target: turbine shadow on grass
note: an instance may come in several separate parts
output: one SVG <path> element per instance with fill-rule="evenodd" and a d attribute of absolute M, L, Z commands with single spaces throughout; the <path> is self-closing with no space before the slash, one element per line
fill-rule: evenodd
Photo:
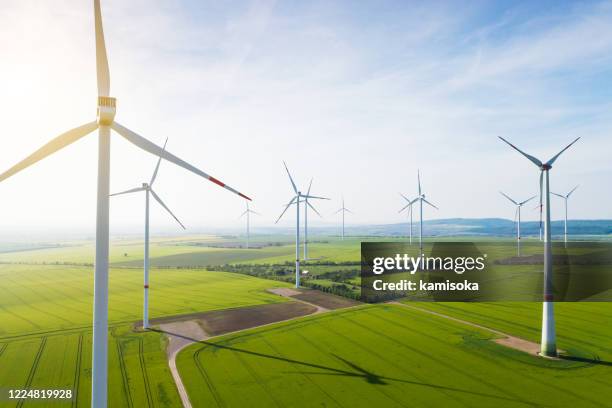
<path fill-rule="evenodd" d="M 573 356 L 561 355 L 558 357 L 563 360 L 582 362 L 590 364 L 609 366 L 612 366 L 612 362 L 608 361 L 604 361 L 597 358 L 593 359 L 589 358 Z"/>
<path fill-rule="evenodd" d="M 386 381 L 397 382 L 431 388 L 443 391 L 447 391 L 463 393 L 482 397 L 491 398 L 525 404 L 525 405 L 542 407 L 551 405 L 540 404 L 520 399 L 474 391 L 453 387 L 439 385 L 428 383 L 383 376 L 378 375 L 359 366 L 333 353 L 331 355 L 356 371 L 351 371 L 292 359 L 284 357 L 256 352 L 223 345 L 205 340 L 200 341 L 180 334 L 162 330 L 150 328 L 149 330 L 186 339 L 209 347 L 236 352 L 258 357 L 281 361 L 289 363 L 327 371 L 329 372 L 304 372 L 296 371 L 297 374 L 342 376 L 362 378 L 370 384 L 381 385 L 389 385 Z"/>

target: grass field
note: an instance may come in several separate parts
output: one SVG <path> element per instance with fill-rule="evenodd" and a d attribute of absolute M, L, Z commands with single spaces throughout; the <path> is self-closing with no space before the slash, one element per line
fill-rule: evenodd
<path fill-rule="evenodd" d="M 54 262 L 82 262 L 86 259 L 87 245 L 80 245 L 6 253 L 2 255 L 22 264 L 0 264 L 0 368 L 0 389 L 4 392 L 9 388 L 56 388 L 76 390 L 77 399 L 69 401 L 46 403 L 28 401 L 23 406 L 89 406 L 91 385 L 91 334 L 93 291 L 93 271 L 91 267 L 70 265 L 49 265 Z M 110 275 L 109 317 L 111 325 L 109 340 L 109 406 L 122 407 L 180 407 L 180 400 L 168 369 L 165 347 L 165 337 L 157 332 L 134 332 L 132 323 L 142 318 L 142 268 L 112 268 Z M 285 299 L 265 292 L 270 287 L 290 286 L 282 282 L 273 282 L 237 274 L 187 269 L 151 269 L 151 317 L 156 317 L 281 302 Z M 185 250 L 192 252 L 193 248 L 180 245 L 170 245 L 166 242 L 157 254 L 175 254 Z M 121 257 L 126 245 L 115 246 L 115 256 Z M 19 407 L 18 403 L 0 400 L 0 406 Z M 200 249 L 204 252 L 214 250 L 206 247 Z M 132 254 L 137 257 L 135 249 Z"/>
<path fill-rule="evenodd" d="M 610 406 L 612 399 L 612 369 L 609 364 L 593 364 L 580 361 L 553 361 L 541 359 L 490 342 L 491 333 L 435 316 L 394 305 L 375 305 L 304 318 L 294 322 L 275 325 L 192 345 L 179 354 L 178 364 L 194 406 L 247 406 L 254 400 L 260 406 L 360 406 L 489 407 L 559 406 L 600 407 Z M 609 334 L 605 342 L 597 346 L 605 348 L 609 343 L 611 328 L 600 328 L 602 334 Z M 598 345 L 604 338 L 598 337 L 589 340 Z M 609 307 L 603 311 L 608 316 L 612 315 Z M 575 350 L 588 354 L 589 350 Z"/>
<path fill-rule="evenodd" d="M 73 406 L 88 406 L 90 402 L 91 388 L 91 332 L 87 330 L 68 330 L 51 333 L 43 336 L 26 336 L 8 341 L 0 339 L 0 364 L 11 369 L 0 369 L 0 382 L 3 388 L 50 389 L 72 389 L 76 396 L 73 400 L 50 402 L 48 406 L 66 407 Z M 148 406 L 171 407 L 180 406 L 180 400 L 169 371 L 165 354 L 165 338 L 156 332 L 134 333 L 129 325 L 111 327 L 109 339 L 109 407 L 143 407 Z M 42 401 L 25 401 L 24 406 L 40 407 L 46 405 Z M 19 406 L 17 402 L 11 404 L 5 401 L 0 406 Z"/>
<path fill-rule="evenodd" d="M 179 355 L 178 365 L 194 406 L 448 406 L 611 406 L 612 360 L 612 303 L 557 304 L 558 345 L 576 359 L 556 362 L 543 360 L 492 343 L 490 333 L 431 315 L 394 305 L 372 305 L 320 315 L 227 336 L 188 348 Z M 0 372 L 0 388 L 68 388 L 78 390 L 77 399 L 48 406 L 89 406 L 91 384 L 91 316 L 93 292 L 92 244 L 83 241 L 6 247 L 0 255 L 0 367 L 12 367 Z M 207 236 L 156 239 L 152 246 L 152 264 L 160 267 L 151 271 L 151 318 L 279 302 L 284 298 L 266 293 L 264 289 L 292 284 L 233 273 L 204 270 L 207 265 L 234 264 L 291 268 L 295 249 L 287 237 L 265 237 L 272 245 L 257 249 L 235 248 L 236 238 Z M 132 323 L 141 319 L 142 291 L 142 242 L 124 239 L 111 245 L 109 369 L 110 406 L 180 406 L 179 398 L 167 367 L 164 337 L 158 332 L 135 332 Z M 513 303 L 486 304 L 419 303 L 415 305 L 487 326 L 538 342 L 541 311 L 538 303 Z M 324 238 L 310 245 L 310 256 L 339 265 L 305 264 L 315 282 L 327 286 L 338 284 L 334 272 L 353 273 L 345 281 L 358 285 L 354 262 L 360 260 L 359 238 L 341 240 Z M 492 239 L 489 254 L 494 258 L 511 256 L 514 248 Z M 28 402 L 24 406 L 47 406 L 42 403 Z M 19 406 L 0 401 L 0 406 Z"/>

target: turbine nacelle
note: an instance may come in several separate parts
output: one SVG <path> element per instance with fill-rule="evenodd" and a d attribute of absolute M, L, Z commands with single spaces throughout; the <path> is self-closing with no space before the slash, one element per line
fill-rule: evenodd
<path fill-rule="evenodd" d="M 97 120 L 98 124 L 102 126 L 109 126 L 113 124 L 116 112 L 116 98 L 104 96 L 98 96 Z"/>

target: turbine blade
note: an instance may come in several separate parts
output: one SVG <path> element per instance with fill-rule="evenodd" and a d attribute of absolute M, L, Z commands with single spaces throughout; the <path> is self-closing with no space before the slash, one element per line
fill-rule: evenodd
<path fill-rule="evenodd" d="M 505 142 L 507 144 L 520 153 L 529 160 L 539 167 L 543 166 L 542 165 L 542 162 L 536 158 L 522 151 L 515 146 L 511 143 L 499 135 L 498 138 Z"/>
<path fill-rule="evenodd" d="M 251 214 L 252 212 L 253 214 L 261 216 L 262 214 L 259 213 L 255 211 L 251 210 L 249 210 Z"/>
<path fill-rule="evenodd" d="M 523 205 L 535 198 L 537 196 L 533 196 L 528 199 L 520 203 L 519 204 L 519 205 Z"/>
<path fill-rule="evenodd" d="M 508 199 L 510 201 L 516 205 L 519 205 L 519 203 L 518 203 L 507 195 L 501 191 L 499 191 L 501 195 L 502 195 Z"/>
<path fill-rule="evenodd" d="M 315 199 L 319 199 L 330 200 L 329 198 L 316 196 L 306 195 L 304 195 L 300 196 L 306 199 L 310 199 L 308 198 Z"/>
<path fill-rule="evenodd" d="M 561 198 L 564 198 L 565 200 L 566 197 L 560 194 L 555 193 L 551 191 L 550 193 Z"/>
<path fill-rule="evenodd" d="M 311 208 L 314 212 L 322 218 L 323 218 L 322 216 L 310 202 L 306 201 L 307 206 Z"/>
<path fill-rule="evenodd" d="M 420 174 L 420 170 L 417 170 L 418 184 L 418 195 L 421 196 L 421 189 Z"/>
<path fill-rule="evenodd" d="M 157 175 L 160 165 L 162 159 L 161 155 L 159 158 L 152 177 L 150 181 L 149 185 L 152 186 L 157 176 Z M 168 138 L 166 138 L 166 139 L 163 146 L 163 150 L 165 150 L 167 144 Z"/>
<path fill-rule="evenodd" d="M 578 185 L 574 187 L 566 196 L 566 198 L 570 198 L 568 197 L 580 186 Z"/>
<path fill-rule="evenodd" d="M 250 211 L 246 210 L 248 211 L 244 211 L 238 218 L 239 219 L 241 219 L 244 215 L 248 213 Z"/>
<path fill-rule="evenodd" d="M 291 201 L 285 206 L 285 208 L 278 218 L 275 222 L 275 225 L 280 220 L 287 210 L 295 201 L 297 197 L 298 196 L 294 197 L 293 197 Z"/>
<path fill-rule="evenodd" d="M 410 208 L 411 208 L 411 203 L 409 203 L 407 204 L 398 211 L 398 213 L 400 213 L 404 211 L 405 209 Z"/>
<path fill-rule="evenodd" d="M 354 214 L 352 211 L 346 208 L 345 207 L 345 211 L 349 213 Z"/>
<path fill-rule="evenodd" d="M 202 177 L 248 200 L 252 199 L 197 168 L 158 146 L 132 131 L 119 124 L 118 122 L 113 122 L 112 129 L 119 133 L 123 137 L 135 145 L 148 152 L 161 157 Z"/>
<path fill-rule="evenodd" d="M 98 126 L 97 122 L 94 121 L 68 131 L 58 136 L 18 163 L 0 175 L 0 181 L 4 180 L 35 163 L 54 153 L 76 141 L 95 130 Z"/>
<path fill-rule="evenodd" d="M 297 188 L 295 184 L 287 166 L 285 162 L 283 161 L 284 166 L 288 175 L 293 188 L 295 193 L 297 194 L 298 192 Z"/>
<path fill-rule="evenodd" d="M 552 166 L 552 165 L 560 155 L 575 143 L 581 138 L 579 137 L 578 137 L 558 153 L 549 160 L 546 164 L 550 166 Z"/>
<path fill-rule="evenodd" d="M 186 229 L 184 225 L 181 222 L 172 212 L 164 203 L 156 193 L 151 189 L 150 191 L 155 200 L 158 201 L 159 204 L 166 209 L 166 210 L 179 224 L 183 229 Z"/>
<path fill-rule="evenodd" d="M 519 208 L 517 205 L 515 212 L 514 218 L 514 222 L 516 223 L 519 209 Z"/>
<path fill-rule="evenodd" d="M 102 19 L 100 5 L 100 0 L 94 0 L 95 29 L 96 51 L 96 66 L 97 78 L 98 96 L 109 96 L 110 88 L 110 79 L 109 68 L 104 37 Z"/>
<path fill-rule="evenodd" d="M 428 204 L 434 208 L 436 209 L 440 209 L 439 208 L 435 206 L 435 205 L 428 201 L 424 198 L 422 198 L 423 202 L 427 203 Z"/>
<path fill-rule="evenodd" d="M 401 193 L 399 193 L 402 198 L 408 202 L 412 201 L 411 200 Z"/>
<path fill-rule="evenodd" d="M 311 178 L 307 192 L 306 196 L 307 194 L 307 197 L 310 193 L 313 180 L 313 178 Z"/>
<path fill-rule="evenodd" d="M 543 180 L 544 172 L 542 169 L 540 172 L 540 177 L 539 181 L 540 191 L 539 197 L 540 205 L 540 216 L 539 218 L 540 230 L 542 230 L 543 202 L 543 196 L 542 198 L 543 192 Z"/>
<path fill-rule="evenodd" d="M 114 196 L 126 194 L 138 192 L 146 190 L 142 187 L 138 187 L 136 188 L 135 188 L 120 192 L 116 193 L 110 194 L 110 196 Z"/>
<path fill-rule="evenodd" d="M 411 201 L 410 204 L 411 205 L 418 201 L 420 198 L 420 196 L 416 198 Z"/>

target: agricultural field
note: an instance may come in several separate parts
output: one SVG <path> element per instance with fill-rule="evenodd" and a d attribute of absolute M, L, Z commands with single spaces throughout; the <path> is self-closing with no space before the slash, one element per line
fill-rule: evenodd
<path fill-rule="evenodd" d="M 494 343 L 492 333 L 444 318 L 396 305 L 373 305 L 303 318 L 295 321 L 201 342 L 185 349 L 178 355 L 178 366 L 194 406 L 247 406 L 255 400 L 261 406 L 365 406 L 490 407 L 558 406 L 601 407 L 609 406 L 612 399 L 612 369 L 609 357 L 610 325 L 585 323 L 581 326 L 597 334 L 587 339 L 588 346 L 568 342 L 579 330 L 563 333 L 561 324 L 559 330 L 560 341 L 575 358 L 557 361 L 538 358 Z M 559 321 L 572 320 L 574 311 L 569 307 L 559 309 Z M 612 316 L 610 305 L 601 304 L 595 311 L 609 320 Z M 593 350 L 600 350 L 600 357 L 609 359 L 594 362 L 589 359 Z M 532 324 L 535 331 L 539 322 L 528 322 L 519 317 L 515 320 L 517 325 Z M 589 311 L 588 304 L 581 312 Z"/>
<path fill-rule="evenodd" d="M 0 370 L 0 388 L 58 388 L 75 390 L 75 400 L 53 402 L 53 406 L 89 406 L 91 385 L 91 336 L 93 289 L 93 269 L 87 265 L 91 248 L 86 242 L 31 248 L 13 248 L 4 253 L 0 267 L 0 367 L 12 367 Z M 142 407 L 148 406 L 167 407 L 181 406 L 173 379 L 169 372 L 165 349 L 167 340 L 163 334 L 154 331 L 142 332 L 134 328 L 134 322 L 140 321 L 142 312 L 142 266 L 131 268 L 112 268 L 110 272 L 109 318 L 111 327 L 109 335 L 109 406 Z M 207 271 L 203 269 L 175 268 L 160 269 L 152 268 L 151 273 L 151 318 L 284 302 L 284 298 L 265 292 L 268 288 L 291 286 L 285 283 L 268 281 L 233 273 Z M 152 253 L 166 255 L 197 250 L 202 252 L 219 250 L 201 245 L 203 239 L 192 245 L 173 244 L 167 240 L 156 244 Z M 136 259 L 141 255 L 142 244 L 123 243 L 113 246 L 113 258 L 122 259 L 125 252 Z M 1 407 L 47 406 L 43 403 L 28 401 L 21 405 L 2 400 Z"/>
<path fill-rule="evenodd" d="M 60 330 L 37 336 L 26 336 L 9 339 L 0 339 L 0 366 L 12 368 L 0 370 L 0 382 L 3 388 L 54 389 L 72 390 L 76 398 L 63 401 L 55 401 L 47 405 L 56 407 L 89 406 L 91 396 L 91 330 Z M 148 406 L 171 407 L 180 406 L 180 400 L 168 368 L 165 352 L 165 338 L 157 332 L 133 332 L 131 325 L 116 325 L 111 327 L 109 338 L 109 406 L 124 407 L 143 407 Z M 46 405 L 39 401 L 25 401 L 24 406 L 40 407 Z M 3 401 L 0 406 L 13 407 L 23 406 L 15 402 Z"/>

